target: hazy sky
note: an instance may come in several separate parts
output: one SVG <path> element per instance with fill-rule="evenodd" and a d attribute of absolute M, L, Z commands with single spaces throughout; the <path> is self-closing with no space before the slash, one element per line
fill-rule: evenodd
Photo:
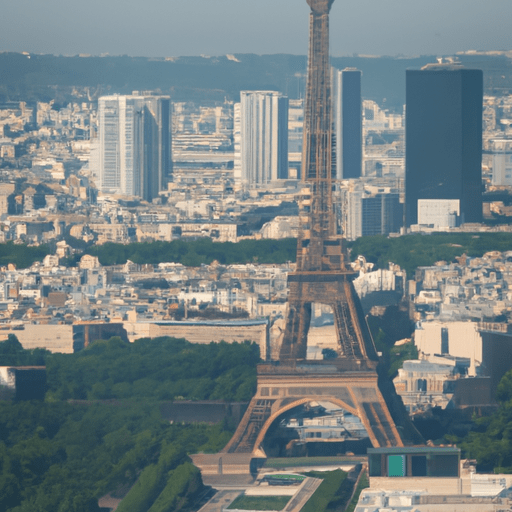
<path fill-rule="evenodd" d="M 23 51 L 69 55 L 80 53 L 143 56 L 222 55 L 228 53 L 284 53 L 305 54 L 307 50 L 309 6 L 303 0 L 87 0 L 5 0 L 0 11 L 0 51 Z M 449 54 L 464 50 L 512 49 L 512 0 L 336 0 L 331 11 L 331 54 L 335 56 L 358 54 L 392 55 Z"/>

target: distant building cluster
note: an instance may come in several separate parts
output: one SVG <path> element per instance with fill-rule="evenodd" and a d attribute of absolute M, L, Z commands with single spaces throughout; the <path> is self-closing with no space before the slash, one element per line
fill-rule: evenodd
<path fill-rule="evenodd" d="M 509 321 L 512 314 L 512 294 L 510 290 L 512 286 L 512 253 L 489 252 L 480 258 L 461 257 L 457 263 L 441 263 L 432 267 L 418 267 L 414 280 L 410 282 L 409 293 L 409 298 L 414 306 L 414 315 L 416 320 L 467 321 L 485 321 L 490 318 L 505 317 Z"/>
<path fill-rule="evenodd" d="M 288 266 L 272 268 L 257 266 L 205 268 L 120 266 L 107 268 L 86 257 L 75 270 L 60 266 L 62 258 L 73 256 L 79 245 L 182 240 L 207 237 L 220 242 L 236 242 L 244 239 L 297 237 L 300 229 L 299 202 L 302 209 L 309 194 L 301 182 L 303 141 L 304 99 L 289 99 L 282 91 L 242 90 L 239 102 L 180 102 L 153 92 L 100 96 L 76 89 L 77 100 L 66 105 L 55 103 L 0 103 L 0 242 L 51 244 L 52 255 L 30 269 L 6 268 L 0 272 L 0 309 L 6 333 L 15 328 L 42 345 L 53 342 L 57 350 L 73 350 L 69 340 L 80 336 L 73 331 L 82 321 L 121 325 L 128 338 L 167 333 L 172 321 L 209 321 L 208 315 L 243 315 L 240 321 L 257 322 L 244 328 L 270 355 L 276 352 L 286 312 Z M 512 101 L 509 96 L 483 96 L 481 72 L 460 67 L 452 62 L 406 72 L 406 106 L 394 112 L 362 96 L 363 72 L 354 68 L 332 69 L 332 160 L 337 179 L 333 208 L 341 231 L 349 241 L 364 236 L 439 231 L 511 231 L 510 225 L 482 226 L 481 219 L 512 215 L 512 209 L 502 195 L 512 184 Z M 509 321 L 512 309 L 507 280 L 509 254 L 489 254 L 451 264 L 419 269 L 414 279 L 393 265 L 375 272 L 363 257 L 354 264 L 360 275 L 354 283 L 364 303 L 375 292 L 407 297 L 417 326 L 415 341 L 423 360 L 405 366 L 397 383 L 412 403 L 453 404 L 465 394 L 452 383 L 468 375 L 480 376 L 485 361 L 485 332 L 478 326 L 497 320 Z M 320 308 L 310 335 L 319 343 L 312 357 L 321 357 L 321 350 L 330 346 L 323 321 L 327 313 Z M 146 287 L 148 280 L 164 280 L 169 287 Z M 458 342 L 462 337 L 474 340 L 472 352 Z M 483 188 L 497 196 L 483 203 Z M 48 326 L 43 337 L 35 332 L 42 326 Z M 62 337 L 51 329 L 67 330 Z"/>
<path fill-rule="evenodd" d="M 283 317 L 286 307 L 288 266 L 245 265 L 186 267 L 180 264 L 137 265 L 129 261 L 124 265 L 103 267 L 95 256 L 84 255 L 77 267 L 68 268 L 59 266 L 59 256 L 49 255 L 43 261 L 23 270 L 17 270 L 13 265 L 0 269 L 0 339 L 7 339 L 8 334 L 15 334 L 25 348 L 45 348 L 58 352 L 72 352 L 80 349 L 96 339 L 120 335 L 131 341 L 143 337 L 172 336 L 185 338 L 195 342 L 252 340 L 259 344 L 263 359 L 270 356 L 269 319 Z M 90 335 L 79 326 L 96 325 L 103 331 Z M 227 323 L 217 323 L 221 318 L 230 319 Z M 203 332 L 198 331 L 203 324 Z"/>
<path fill-rule="evenodd" d="M 210 103 L 173 102 L 171 98 L 147 91 L 99 97 L 94 101 L 83 93 L 83 101 L 63 106 L 56 103 L 7 103 L 0 106 L 0 159 L 0 216 L 5 221 L 0 238 L 41 243 L 51 239 L 59 240 L 72 230 L 75 237 L 99 242 L 112 241 L 172 240 L 181 236 L 210 236 L 232 241 L 242 237 L 283 237 L 298 232 L 298 209 L 279 210 L 279 205 L 295 203 L 301 194 L 304 99 L 290 99 L 281 92 L 243 90 L 239 102 Z M 505 192 L 512 184 L 512 121 L 512 103 L 507 96 L 483 98 L 482 73 L 450 62 L 430 65 L 406 73 L 406 104 L 401 112 L 389 111 L 361 94 L 364 77 L 356 68 L 332 69 L 332 159 L 338 182 L 334 196 L 334 209 L 341 230 L 349 241 L 366 235 L 475 229 L 484 218 L 508 217 L 512 212 L 507 200 L 497 196 L 483 201 L 484 186 L 491 192 Z M 287 222 L 268 223 L 278 216 L 287 217 Z"/>

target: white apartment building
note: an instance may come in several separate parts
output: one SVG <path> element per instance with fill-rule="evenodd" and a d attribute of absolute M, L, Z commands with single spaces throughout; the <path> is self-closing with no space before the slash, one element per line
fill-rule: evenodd
<path fill-rule="evenodd" d="M 235 151 L 237 151 L 237 133 L 240 134 L 240 145 L 239 156 L 235 153 L 235 180 L 239 179 L 243 188 L 249 189 L 267 185 L 279 179 L 286 179 L 288 175 L 288 98 L 278 92 L 270 91 L 241 91 L 241 98 L 240 107 L 235 106 L 234 124 L 235 142 Z"/>

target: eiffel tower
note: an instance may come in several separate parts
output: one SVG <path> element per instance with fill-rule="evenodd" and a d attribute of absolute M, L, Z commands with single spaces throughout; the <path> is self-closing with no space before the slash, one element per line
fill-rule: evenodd
<path fill-rule="evenodd" d="M 388 407 L 389 391 L 383 393 L 377 372 L 378 356 L 359 301 L 352 283 L 354 275 L 347 260 L 343 237 L 338 233 L 333 206 L 333 191 L 335 184 L 335 171 L 332 159 L 331 83 L 329 59 L 329 13 L 334 0 L 306 0 L 311 9 L 307 88 L 305 102 L 304 124 L 303 169 L 302 178 L 309 190 L 302 198 L 301 231 L 298 241 L 296 271 L 289 274 L 289 305 L 285 331 L 278 362 L 258 365 L 257 391 L 235 434 L 224 450 L 225 454 L 251 454 L 255 457 L 264 457 L 263 441 L 272 423 L 286 411 L 315 400 L 331 401 L 360 418 L 374 447 L 404 446 Z M 306 361 L 307 340 L 313 302 L 332 307 L 337 335 L 337 358 L 323 361 Z"/>

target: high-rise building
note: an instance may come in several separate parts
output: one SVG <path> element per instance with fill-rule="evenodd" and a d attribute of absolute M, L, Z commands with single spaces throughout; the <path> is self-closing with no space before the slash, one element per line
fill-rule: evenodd
<path fill-rule="evenodd" d="M 335 150 L 336 172 L 337 179 L 348 179 L 361 177 L 362 173 L 362 110 L 361 87 L 361 71 L 354 68 L 346 68 L 342 70 L 333 69 L 332 74 L 333 88 L 332 86 L 333 124 L 335 139 Z"/>
<path fill-rule="evenodd" d="M 341 188 L 341 195 L 344 205 L 342 218 L 343 234 L 347 240 L 355 240 L 361 236 L 384 235 L 391 233 L 398 233 L 402 227 L 403 215 L 403 206 L 400 202 L 400 195 L 397 190 L 391 190 L 383 191 L 377 187 L 366 188 L 359 180 L 353 180 L 348 187 Z"/>
<path fill-rule="evenodd" d="M 278 92 L 268 91 L 241 91 L 240 114 L 240 158 L 239 164 L 242 186 L 249 188 L 265 185 L 279 179 L 286 179 L 288 175 L 288 98 Z M 237 129 L 237 119 L 235 115 L 235 133 Z"/>
<path fill-rule="evenodd" d="M 169 97 L 133 94 L 129 96 L 116 95 L 100 97 L 98 101 L 99 147 L 99 182 L 98 187 L 102 192 L 137 196 L 149 201 L 157 197 L 159 192 L 163 190 L 172 173 L 171 144 L 171 105 Z"/>
<path fill-rule="evenodd" d="M 482 146 L 483 74 L 480 70 L 465 69 L 460 66 L 441 64 L 426 66 L 420 70 L 407 70 L 406 75 L 406 222 L 407 226 L 418 224 L 418 199 L 456 199 L 460 201 L 460 222 L 482 222 L 482 180 L 481 176 Z"/>

